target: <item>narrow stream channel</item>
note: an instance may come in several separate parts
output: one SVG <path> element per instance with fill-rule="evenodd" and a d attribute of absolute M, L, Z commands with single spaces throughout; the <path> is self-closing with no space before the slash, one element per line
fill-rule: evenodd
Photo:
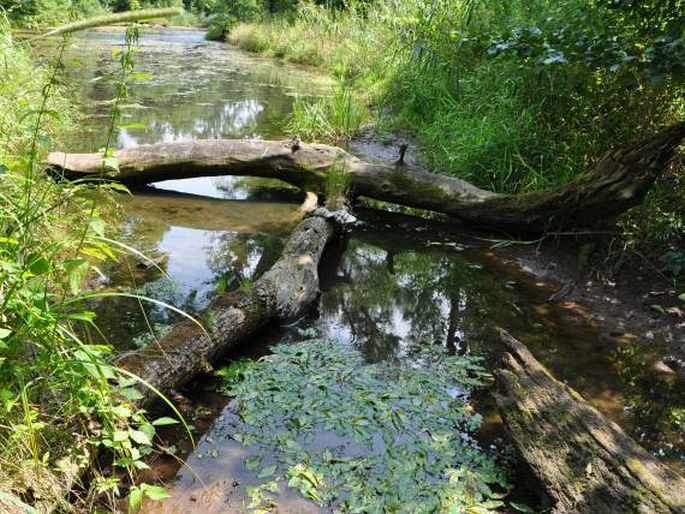
<path fill-rule="evenodd" d="M 669 408 L 685 406 L 683 385 L 649 369 L 651 348 L 601 336 L 602 331 L 576 310 L 547 303 L 552 290 L 504 261 L 486 241 L 455 227 L 369 210 L 358 211 L 362 223 L 341 244 L 328 250 L 322 265 L 322 293 L 315 310 L 292 327 L 276 328 L 245 344 L 244 355 L 261 356 L 274 344 L 286 344 L 314 333 L 361 352 L 367 362 L 410 363 L 417 345 L 436 345 L 455 352 L 482 356 L 491 367 L 501 355 L 489 330 L 500 325 L 527 344 L 538 359 L 655 454 L 677 469 L 685 469 L 685 443 L 668 418 Z M 276 260 L 285 239 L 298 220 L 298 191 L 261 180 L 224 177 L 163 182 L 120 201 L 125 214 L 124 238 L 159 262 L 167 277 L 134 261 L 112 273 L 102 285 L 112 289 L 132 288 L 197 314 L 215 294 L 250 282 Z M 327 95 L 331 89 L 328 81 L 309 71 L 249 55 L 224 45 L 205 41 L 200 30 L 143 29 L 135 70 L 152 76 L 135 84 L 123 110 L 126 127 L 120 130 L 119 146 L 208 138 L 280 138 L 295 95 Z M 147 506 L 147 512 L 239 512 L 242 504 L 241 487 L 258 482 L 244 466 L 245 448 L 225 434 L 224 420 L 231 415 L 227 399 L 211 392 L 211 378 L 202 379 L 179 397 L 192 404 L 199 443 L 190 454 L 186 440 L 166 440 L 178 449 L 175 457 L 157 458 L 152 474 L 173 482 L 171 500 Z M 106 135 L 108 102 L 113 96 L 111 83 L 101 79 L 116 71 L 110 50 L 124 42 L 122 33 L 103 29 L 75 39 L 68 53 L 73 83 L 78 83 L 86 118 L 64 151 L 93 151 L 103 146 Z M 131 350 L 163 335 L 176 318 L 162 309 L 121 300 L 97 306 L 99 324 L 108 341 L 121 351 Z M 482 444 L 493 444 L 499 435 L 496 417 L 485 398 L 473 399 L 487 416 L 481 436 Z M 316 506 L 293 493 L 284 498 L 282 512 L 317 512 Z"/>

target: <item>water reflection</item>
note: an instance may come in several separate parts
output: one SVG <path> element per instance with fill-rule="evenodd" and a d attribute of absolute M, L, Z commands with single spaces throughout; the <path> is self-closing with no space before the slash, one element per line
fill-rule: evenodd
<path fill-rule="evenodd" d="M 320 95 L 329 93 L 330 84 L 328 80 L 299 68 L 248 55 L 221 43 L 205 41 L 203 32 L 195 30 L 144 29 L 135 55 L 136 71 L 146 77 L 133 82 L 132 92 L 121 105 L 122 117 L 118 141 L 119 147 L 131 147 L 146 144 L 197 139 L 257 137 L 270 138 L 282 137 L 282 125 L 290 112 L 294 95 Z M 123 31 L 109 29 L 91 31 L 75 38 L 67 53 L 67 64 L 72 83 L 79 85 L 74 97 L 82 99 L 85 116 L 76 136 L 66 143 L 66 151 L 94 151 L 103 146 L 106 140 L 106 126 L 114 90 L 112 79 L 117 74 L 117 65 L 110 49 L 123 46 Z"/>
<path fill-rule="evenodd" d="M 265 272 L 280 254 L 284 239 L 301 217 L 297 204 L 288 203 L 220 200 L 183 194 L 162 194 L 151 192 L 138 194 L 122 201 L 125 209 L 130 215 L 126 227 L 125 240 L 152 258 L 156 266 L 141 258 L 125 258 L 109 271 L 108 281 L 103 286 L 118 290 L 131 290 L 192 313 L 200 312 L 219 291 L 234 289 Z M 120 350 L 126 350 L 148 341 L 150 333 L 179 320 L 179 315 L 157 304 L 151 304 L 124 298 L 110 299 L 95 309 L 98 316 L 98 325 L 106 340 Z"/>

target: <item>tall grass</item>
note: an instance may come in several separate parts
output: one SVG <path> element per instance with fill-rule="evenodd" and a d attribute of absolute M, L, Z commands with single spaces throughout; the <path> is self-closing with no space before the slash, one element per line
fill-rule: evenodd
<path fill-rule="evenodd" d="M 107 222 L 101 214 L 111 200 L 106 186 L 54 180 L 41 165 L 46 152 L 68 128 L 73 117 L 72 108 L 61 92 L 64 78 L 61 54 L 68 41 L 65 37 L 54 62 L 45 66 L 35 66 L 29 46 L 12 41 L 6 21 L 0 19 L 0 46 L 3 68 L 0 77 L 0 199 L 0 392 L 0 512 L 26 512 L 30 505 L 40 511 L 92 510 L 95 497 L 109 496 L 112 502 L 120 495 L 119 480 L 111 471 L 102 474 L 93 458 L 104 449 L 111 458 L 110 467 L 132 477 L 137 470 L 146 468 L 143 457 L 151 452 L 156 425 L 176 422 L 170 419 L 148 420 L 144 411 L 135 407 L 140 379 L 109 364 L 110 346 L 92 343 L 83 336 L 96 327 L 94 316 L 85 305 L 97 294 L 89 290 L 89 281 L 104 261 L 116 259 L 122 247 L 109 239 Z M 121 56 L 122 74 L 117 87 L 117 99 L 124 98 L 127 89 L 126 76 L 131 73 L 130 48 L 136 38 L 127 34 L 127 48 Z M 155 499 L 166 495 L 163 489 L 150 485 L 131 488 L 131 503 L 134 507 L 144 495 Z M 66 502 L 66 494 L 86 473 L 90 478 L 78 507 Z M 113 129 L 102 138 L 111 140 Z M 106 149 L 103 157 L 112 159 Z"/>
<path fill-rule="evenodd" d="M 314 99 L 299 97 L 295 100 L 292 113 L 286 127 L 289 132 L 297 135 L 309 141 L 316 141 L 333 143 L 339 145 L 345 145 L 354 134 L 359 131 L 370 116 L 368 110 L 364 107 L 355 93 L 345 81 L 341 79 L 334 89 L 332 96 Z"/>

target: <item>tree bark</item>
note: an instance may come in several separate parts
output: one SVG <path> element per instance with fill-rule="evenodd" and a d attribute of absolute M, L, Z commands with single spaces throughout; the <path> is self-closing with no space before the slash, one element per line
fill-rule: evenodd
<path fill-rule="evenodd" d="M 57 152 L 49 154 L 47 163 L 55 172 L 68 178 L 101 177 L 119 181 L 130 186 L 138 186 L 164 180 L 204 176 L 243 175 L 278 179 L 310 191 L 324 192 L 326 172 L 332 169 L 345 169 L 350 179 L 353 194 L 446 214 L 473 225 L 514 232 L 541 233 L 545 231 L 592 226 L 611 219 L 641 201 L 649 188 L 671 161 L 685 135 L 685 123 L 679 123 L 640 143 L 607 154 L 585 174 L 563 186 L 542 191 L 512 195 L 496 194 L 459 179 L 395 164 L 365 162 L 336 147 L 318 144 L 304 144 L 294 147 L 287 141 L 211 140 L 158 144 L 116 151 L 119 170 L 104 169 L 100 154 L 68 154 Z"/>
<path fill-rule="evenodd" d="M 496 399 L 506 427 L 522 456 L 542 483 L 555 504 L 554 513 L 646 513 L 685 513 L 685 480 L 663 465 L 587 402 L 574 390 L 553 378 L 524 345 L 502 330 L 500 337 L 509 351 L 504 355 L 502 368 L 496 371 L 498 390 Z"/>
<path fill-rule="evenodd" d="M 332 222 L 319 216 L 312 216 L 304 219 L 299 223 L 285 245 L 283 253 L 273 266 L 247 290 L 243 289 L 223 295 L 214 301 L 203 314 L 201 321 L 206 331 L 190 320 L 177 324 L 169 334 L 147 348 L 123 355 L 116 361 L 117 365 L 139 376 L 155 389 L 162 391 L 181 386 L 212 362 L 273 321 L 293 319 L 314 301 L 319 292 L 318 264 L 325 246 L 334 235 L 335 228 Z M 156 394 L 151 387 L 140 388 L 145 397 L 139 403 L 144 406 L 156 398 Z"/>

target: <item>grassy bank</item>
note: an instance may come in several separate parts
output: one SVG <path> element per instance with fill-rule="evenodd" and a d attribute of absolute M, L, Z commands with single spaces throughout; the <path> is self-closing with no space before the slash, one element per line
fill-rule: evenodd
<path fill-rule="evenodd" d="M 4 56 L 0 78 L 0 255 L 0 476 L 0 512 L 92 511 L 96 502 L 113 502 L 123 494 L 119 479 L 146 467 L 142 459 L 151 451 L 156 425 L 172 420 L 153 421 L 146 419 L 145 412 L 134 407 L 137 379 L 110 364 L 111 347 L 92 342 L 87 335 L 98 332 L 96 321 L 88 306 L 98 295 L 89 285 L 105 262 L 115 260 L 123 248 L 111 238 L 106 213 L 114 202 L 107 185 L 98 186 L 53 180 L 41 164 L 47 152 L 59 144 L 75 121 L 75 111 L 67 95 L 62 56 L 68 38 L 64 39 L 53 57 L 38 65 L 29 45 L 12 40 L 7 22 L 0 18 L 0 53 Z M 138 34 L 131 30 L 118 57 L 122 68 L 112 109 L 112 131 L 117 123 L 119 102 L 126 94 L 126 78 L 132 70 L 131 55 Z M 142 495 L 163 497 L 164 489 L 143 485 L 131 489 L 132 504 Z M 110 144 L 111 134 L 103 134 L 103 143 Z"/>
<path fill-rule="evenodd" d="M 438 172 L 461 177 L 495 191 L 515 193 L 562 184 L 577 176 L 606 151 L 651 134 L 660 127 L 685 118 L 682 62 L 685 56 L 679 10 L 673 2 L 646 4 L 639 8 L 602 2 L 513 2 L 503 6 L 495 2 L 455 0 L 436 2 L 381 0 L 372 4 L 352 2 L 347 9 L 326 9 L 309 2 L 300 3 L 298 9 L 234 26 L 227 41 L 244 49 L 296 63 L 319 66 L 343 80 L 362 106 L 370 102 L 378 113 L 390 113 L 393 125 L 409 129 L 427 149 L 429 161 Z M 669 273 L 685 263 L 685 196 L 682 165 L 664 177 L 642 207 L 627 215 L 621 223 L 625 233 L 620 252 L 641 252 Z M 304 119 L 305 105 L 299 105 L 294 118 Z M 296 122 L 292 131 L 307 134 Z M 667 270 L 663 263 L 664 255 L 671 261 Z"/>

